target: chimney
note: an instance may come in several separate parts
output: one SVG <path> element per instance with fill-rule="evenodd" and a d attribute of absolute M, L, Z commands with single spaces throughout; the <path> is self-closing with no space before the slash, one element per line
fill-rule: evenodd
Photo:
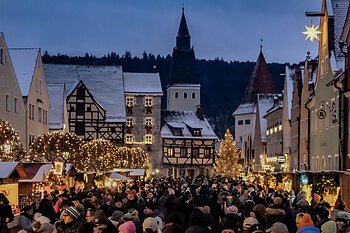
<path fill-rule="evenodd" d="M 197 117 L 201 120 L 204 120 L 204 109 L 202 105 L 198 105 L 197 107 L 196 105 L 196 113 Z"/>

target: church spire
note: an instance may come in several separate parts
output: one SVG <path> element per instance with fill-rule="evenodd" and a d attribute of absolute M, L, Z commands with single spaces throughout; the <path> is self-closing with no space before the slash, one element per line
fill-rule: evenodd
<path fill-rule="evenodd" d="M 262 51 L 262 45 L 260 45 L 260 52 L 253 71 L 248 83 L 248 85 L 246 88 L 242 102 L 245 103 L 256 103 L 257 99 L 257 94 L 262 93 L 264 94 L 275 93 L 275 89 L 273 80 L 267 64 L 263 54 Z"/>
<path fill-rule="evenodd" d="M 178 49 L 183 50 L 190 50 L 191 45 L 190 44 L 190 36 L 184 12 L 184 7 L 182 7 L 182 15 L 180 24 L 177 37 L 176 46 Z"/>

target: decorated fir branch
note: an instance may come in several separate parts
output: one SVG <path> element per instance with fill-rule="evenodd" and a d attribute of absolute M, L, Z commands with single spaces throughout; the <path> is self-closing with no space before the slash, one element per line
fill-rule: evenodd
<path fill-rule="evenodd" d="M 2 162 L 6 162 L 21 161 L 25 156 L 25 151 L 19 139 L 18 133 L 15 131 L 9 123 L 5 121 L 0 119 L 0 161 Z"/>
<path fill-rule="evenodd" d="M 219 153 L 216 159 L 216 161 L 214 167 L 214 171 L 219 175 L 221 175 L 225 177 L 229 177 L 236 178 L 240 176 L 241 167 L 238 163 L 238 161 L 240 157 L 240 153 L 237 149 L 236 147 L 236 143 L 233 138 L 229 130 L 230 129 L 227 129 L 224 140 L 221 141 Z"/>

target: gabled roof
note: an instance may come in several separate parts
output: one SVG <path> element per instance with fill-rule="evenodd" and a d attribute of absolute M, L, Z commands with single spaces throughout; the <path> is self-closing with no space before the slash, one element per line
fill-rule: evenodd
<path fill-rule="evenodd" d="M 146 94 L 161 95 L 163 94 L 162 89 L 159 73 L 123 73 L 124 79 L 124 83 L 125 93 L 128 94 Z"/>
<path fill-rule="evenodd" d="M 9 51 L 11 59 L 20 88 L 23 96 L 28 96 L 36 64 L 38 55 L 40 54 L 40 49 L 36 48 L 9 48 Z"/>
<path fill-rule="evenodd" d="M 10 178 L 12 174 L 16 171 L 17 171 L 19 177 L 17 178 L 27 178 L 28 176 L 24 169 L 19 163 L 20 162 L 0 162 L 0 179 L 3 179 Z"/>
<path fill-rule="evenodd" d="M 239 106 L 232 115 L 234 116 L 237 115 L 251 114 L 256 113 L 256 103 L 241 103 Z"/>
<path fill-rule="evenodd" d="M 164 122 L 161 131 L 161 138 L 173 138 L 196 139 L 208 139 L 217 140 L 218 138 L 212 129 L 206 118 L 203 118 L 203 120 L 199 119 L 195 111 L 162 111 Z M 180 137 L 173 134 L 171 129 L 170 129 L 169 125 L 178 128 L 183 128 L 183 133 Z M 192 127 L 196 129 L 201 129 L 201 136 L 193 136 L 190 130 L 187 126 Z"/>
<path fill-rule="evenodd" d="M 121 67 L 115 66 L 102 66 L 66 65 L 46 64 L 44 65 L 47 83 L 65 83 L 68 93 L 72 91 L 78 81 L 82 81 L 97 102 L 106 112 L 106 122 L 125 122 L 126 120 L 123 76 Z"/>
<path fill-rule="evenodd" d="M 50 106 L 49 117 L 50 115 L 49 124 L 49 128 L 52 129 L 61 129 L 63 128 L 64 118 L 63 120 L 64 112 L 64 102 L 66 99 L 66 95 L 65 84 L 47 84 L 48 94 L 49 94 Z"/>
<path fill-rule="evenodd" d="M 33 168 L 30 167 L 30 164 L 24 169 L 29 170 L 33 169 L 35 174 L 34 176 L 29 179 L 25 179 L 18 181 L 21 182 L 41 182 L 45 181 L 46 178 L 49 172 L 53 165 L 52 163 L 40 164 L 40 166 L 34 163 L 33 166 Z M 36 169 L 36 174 L 35 172 Z"/>
<path fill-rule="evenodd" d="M 260 93 L 266 94 L 275 92 L 275 89 L 273 80 L 262 51 L 260 51 L 260 52 L 251 76 L 249 80 L 248 85 L 246 88 L 243 99 L 242 98 L 242 103 L 256 103 L 257 99 L 257 94 Z"/>

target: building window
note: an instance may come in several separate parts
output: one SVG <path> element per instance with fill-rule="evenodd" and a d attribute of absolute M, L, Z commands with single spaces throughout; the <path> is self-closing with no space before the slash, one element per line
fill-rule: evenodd
<path fill-rule="evenodd" d="M 127 117 L 126 127 L 127 126 L 128 127 L 132 127 L 133 125 L 133 118 L 129 117 Z"/>
<path fill-rule="evenodd" d="M 145 125 L 149 127 L 152 127 L 153 125 L 153 121 L 152 117 L 146 117 L 145 120 Z"/>
<path fill-rule="evenodd" d="M 34 111 L 35 107 L 36 106 L 32 105 L 32 120 L 36 119 L 35 118 L 34 115 L 35 117 L 35 109 Z"/>
<path fill-rule="evenodd" d="M 250 119 L 246 119 L 245 121 L 245 125 L 249 125 L 250 123 Z"/>
<path fill-rule="evenodd" d="M 28 114 L 30 121 L 32 119 L 32 115 L 31 114 L 32 109 L 31 106 L 33 105 L 29 104 L 29 108 L 28 112 L 29 110 Z"/>
<path fill-rule="evenodd" d="M 239 136 L 239 141 L 242 142 L 242 136 Z"/>
<path fill-rule="evenodd" d="M 19 98 L 15 97 L 14 102 L 14 109 L 15 113 L 19 113 L 18 104 L 18 99 Z"/>
<path fill-rule="evenodd" d="M 91 112 L 91 106 L 88 106 L 86 110 L 87 112 Z"/>
<path fill-rule="evenodd" d="M 183 147 L 185 148 L 180 148 L 180 157 L 185 158 L 187 157 L 187 148 Z"/>
<path fill-rule="evenodd" d="M 145 137 L 145 144 L 152 144 L 153 143 L 152 136 L 151 134 L 146 134 Z"/>
<path fill-rule="evenodd" d="M 153 103 L 152 104 L 153 100 L 152 102 L 152 97 L 145 97 L 145 107 L 152 107 Z"/>
<path fill-rule="evenodd" d="M 192 94 L 192 99 L 195 99 L 196 97 L 196 93 L 194 91 Z"/>
<path fill-rule="evenodd" d="M 238 123 L 238 125 L 243 125 L 243 120 L 239 120 Z"/>
<path fill-rule="evenodd" d="M 178 99 L 179 97 L 179 93 L 177 92 L 176 91 L 174 97 L 175 95 L 175 99 Z"/>
<path fill-rule="evenodd" d="M 75 133 L 78 135 L 84 135 L 85 133 L 85 127 L 84 122 L 76 122 L 75 125 Z"/>
<path fill-rule="evenodd" d="M 192 148 L 192 157 L 194 158 L 198 158 L 199 156 L 199 148 Z"/>
<path fill-rule="evenodd" d="M 211 149 L 209 148 L 205 148 L 204 153 L 204 158 L 211 158 Z"/>
<path fill-rule="evenodd" d="M 6 111 L 8 111 L 9 113 L 10 109 L 10 95 L 6 94 L 5 105 Z"/>
<path fill-rule="evenodd" d="M 169 157 L 173 157 L 174 155 L 174 149 L 172 148 L 168 148 L 167 151 L 167 156 Z"/>
<path fill-rule="evenodd" d="M 42 92 L 41 89 L 42 91 L 41 85 L 42 87 L 42 83 L 40 79 L 39 84 L 39 93 L 42 94 Z"/>
<path fill-rule="evenodd" d="M 82 86 L 78 88 L 77 91 L 77 100 L 84 100 L 85 96 L 85 91 L 83 87 Z"/>
<path fill-rule="evenodd" d="M 42 108 L 40 107 L 38 107 L 38 121 L 41 122 L 42 122 Z"/>
<path fill-rule="evenodd" d="M 201 130 L 199 129 L 193 129 L 193 136 L 201 136 Z"/>
<path fill-rule="evenodd" d="M 129 107 L 133 107 L 134 105 L 134 98 L 132 97 L 127 97 L 126 100 L 126 106 Z"/>
<path fill-rule="evenodd" d="M 76 106 L 76 114 L 79 115 L 84 115 L 84 109 L 85 111 L 84 107 L 84 103 L 77 103 Z"/>
<path fill-rule="evenodd" d="M 110 127 L 110 131 L 112 132 L 116 132 L 116 127 Z"/>
<path fill-rule="evenodd" d="M 188 96 L 187 91 L 186 93 L 185 91 L 183 96 L 185 100 L 186 98 L 187 100 Z"/>
<path fill-rule="evenodd" d="M 126 138 L 125 136 L 126 140 L 126 144 L 132 144 L 133 142 L 133 135 L 131 134 L 126 134 Z"/>
<path fill-rule="evenodd" d="M 4 64 L 4 51 L 2 47 L 0 50 L 0 64 Z"/>

